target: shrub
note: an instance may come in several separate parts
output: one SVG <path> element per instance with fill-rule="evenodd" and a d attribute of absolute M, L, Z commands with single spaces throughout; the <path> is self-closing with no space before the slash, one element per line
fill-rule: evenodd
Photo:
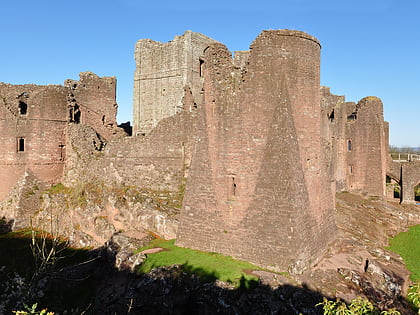
<path fill-rule="evenodd" d="M 36 303 L 31 306 L 33 307 L 27 307 L 29 306 L 25 305 L 26 311 L 14 311 L 12 312 L 18 315 L 27 315 L 31 314 L 38 315 L 54 315 L 54 312 L 48 312 L 47 309 L 44 309 L 39 311 L 35 310 L 37 309 L 37 305 Z"/>
<path fill-rule="evenodd" d="M 411 286 L 410 286 L 408 295 L 407 296 L 409 300 L 418 310 L 418 314 L 420 315 L 420 283 L 418 283 Z"/>
<path fill-rule="evenodd" d="M 323 315 L 386 315 L 401 315 L 399 311 L 392 309 L 385 311 L 379 312 L 374 306 L 367 298 L 360 298 L 353 299 L 349 306 L 338 298 L 336 301 L 331 301 L 326 298 L 323 299 L 323 302 L 317 304 L 316 306 L 323 306 Z"/>

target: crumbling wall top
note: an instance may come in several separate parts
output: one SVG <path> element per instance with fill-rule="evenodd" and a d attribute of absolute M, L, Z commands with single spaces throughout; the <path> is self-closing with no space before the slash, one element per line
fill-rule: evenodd
<path fill-rule="evenodd" d="M 198 40 L 215 42 L 215 40 L 210 38 L 206 35 L 188 30 L 186 31 L 185 31 L 183 35 L 178 35 L 174 36 L 173 40 L 171 40 L 167 42 L 156 41 L 151 39 L 141 39 L 137 41 L 135 47 L 136 47 L 136 51 L 141 47 L 148 47 L 152 48 L 159 47 L 168 47 L 183 41 L 187 39 L 197 38 Z"/>
<path fill-rule="evenodd" d="M 67 87 L 71 87 L 75 84 L 82 83 L 96 82 L 95 83 L 101 82 L 102 84 L 106 84 L 115 85 L 116 83 L 116 78 L 115 76 L 109 77 L 100 77 L 94 73 L 89 71 L 85 71 L 87 72 L 83 72 L 79 73 L 79 81 L 70 79 L 65 80 L 64 82 L 64 86 Z"/>
<path fill-rule="evenodd" d="M 250 50 L 246 50 L 248 51 L 235 51 L 234 54 L 234 65 L 239 68 L 244 68 L 247 62 L 250 55 Z"/>
<path fill-rule="evenodd" d="M 265 30 L 260 33 L 256 40 L 263 38 L 271 38 L 275 36 L 287 36 L 300 38 L 309 40 L 315 42 L 321 49 L 321 45 L 317 38 L 306 33 L 301 31 L 291 30 L 285 29 L 282 29 L 278 30 Z"/>

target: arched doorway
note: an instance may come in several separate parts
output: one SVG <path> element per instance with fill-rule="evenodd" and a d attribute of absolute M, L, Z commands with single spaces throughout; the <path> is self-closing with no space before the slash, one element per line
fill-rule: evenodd
<path fill-rule="evenodd" d="M 388 198 L 401 200 L 401 190 L 400 181 L 394 176 L 387 174 L 386 177 L 386 190 Z"/>
<path fill-rule="evenodd" d="M 420 181 L 414 188 L 414 194 L 415 200 L 417 204 L 420 204 Z"/>

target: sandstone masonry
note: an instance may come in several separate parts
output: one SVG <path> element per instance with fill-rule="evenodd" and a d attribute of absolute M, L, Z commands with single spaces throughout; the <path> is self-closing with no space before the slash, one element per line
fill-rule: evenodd
<path fill-rule="evenodd" d="M 315 38 L 302 32 L 282 30 L 278 31 L 264 31 L 253 43 L 244 68 L 236 68 L 226 47 L 220 44 L 212 44 L 204 52 L 204 104 L 200 111 L 198 127 L 198 141 L 194 152 L 177 241 L 178 245 L 223 253 L 280 270 L 290 269 L 297 271 L 305 268 L 316 261 L 334 235 L 334 198 L 326 168 L 327 162 L 323 151 L 321 139 L 321 116 L 319 85 L 319 64 L 320 44 Z"/>
<path fill-rule="evenodd" d="M 166 44 L 144 39 L 136 43 L 136 67 L 133 99 L 134 137 L 126 137 L 116 125 L 115 78 L 100 78 L 89 72 L 81 73 L 79 81 L 67 80 L 63 86 L 46 86 L 0 84 L 0 176 L 5 179 L 0 185 L 0 200 L 10 191 L 24 198 L 32 190 L 12 189 L 15 184 L 39 186 L 61 182 L 71 188 L 102 186 L 98 193 L 114 192 L 100 205 L 89 199 L 91 213 L 80 207 L 73 208 L 65 231 L 77 231 L 79 239 L 101 241 L 122 228 L 143 232 L 152 231 L 166 237 L 177 235 L 177 245 L 232 255 L 272 269 L 301 272 L 317 262 L 335 236 L 335 192 L 340 191 L 353 191 L 380 198 L 385 196 L 385 178 L 388 166 L 388 124 L 384 122 L 382 102 L 377 97 L 366 97 L 357 104 L 345 101 L 345 97 L 331 94 L 329 88 L 320 86 L 320 44 L 316 38 L 300 31 L 278 30 L 262 32 L 252 44 L 249 51 L 236 52 L 234 58 L 224 45 L 203 35 L 189 31 Z M 8 218 L 16 220 L 20 212 L 12 210 Z M 11 198 L 16 209 L 27 206 Z M 124 191 L 131 191 L 130 200 L 125 199 Z"/>
<path fill-rule="evenodd" d="M 191 99 L 191 105 L 195 107 L 202 104 L 202 62 L 200 58 L 205 48 L 216 40 L 198 33 L 187 31 L 181 36 L 176 36 L 173 41 L 166 43 L 157 42 L 149 39 L 143 39 L 136 42 L 135 51 L 136 68 L 134 80 L 133 107 L 133 131 L 135 135 L 147 134 L 155 127 L 160 120 L 182 111 L 184 105 L 182 101 L 184 90 L 188 91 L 188 95 Z"/>
<path fill-rule="evenodd" d="M 345 102 L 344 96 L 331 95 L 329 88 L 321 87 L 321 100 L 323 133 L 330 162 L 330 173 L 336 184 L 335 191 L 352 191 L 382 198 L 386 197 L 385 179 L 388 166 L 388 141 L 389 126 L 383 117 L 383 105 L 379 98 L 370 96 L 362 99 L 356 104 L 352 102 Z"/>
<path fill-rule="evenodd" d="M 9 191 L 26 172 L 30 171 L 39 179 L 48 183 L 58 183 L 61 179 L 66 159 L 66 135 L 68 125 L 72 123 L 87 123 L 108 139 L 116 132 L 116 111 L 115 92 L 116 78 L 100 78 L 91 72 L 80 73 L 80 81 L 67 80 L 64 86 L 53 85 L 43 86 L 31 85 L 13 85 L 0 83 L 0 176 L 2 180 L 0 184 L 0 199 L 4 198 Z"/>

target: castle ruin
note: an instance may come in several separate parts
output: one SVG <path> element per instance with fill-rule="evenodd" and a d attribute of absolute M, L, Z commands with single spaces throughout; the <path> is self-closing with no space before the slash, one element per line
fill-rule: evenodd
<path fill-rule="evenodd" d="M 82 73 L 80 81 L 67 80 L 64 86 L 0 85 L 0 127 L 2 174 L 1 199 L 6 195 L 26 171 L 30 171 L 40 180 L 50 183 L 62 182 L 66 185 L 76 186 L 83 182 L 98 181 L 130 187 L 141 187 L 183 196 L 176 237 L 178 245 L 227 254 L 272 269 L 300 272 L 317 262 L 335 236 L 334 206 L 336 191 L 353 191 L 384 199 L 388 146 L 388 124 L 384 122 L 382 103 L 377 97 L 366 97 L 357 104 L 345 101 L 344 97 L 331 94 L 328 88 L 320 86 L 320 44 L 316 38 L 300 31 L 278 30 L 262 32 L 253 42 L 249 51 L 236 52 L 234 58 L 224 45 L 203 35 L 188 31 L 167 44 L 141 39 L 136 45 L 133 113 L 134 137 L 115 137 L 123 132 L 116 127 L 115 78 L 99 78 L 91 73 Z M 142 223 L 132 217 L 132 224 L 141 227 Z"/>
<path fill-rule="evenodd" d="M 332 95 L 327 88 L 320 86 L 320 43 L 313 37 L 297 30 L 263 31 L 247 52 L 237 52 L 233 58 L 225 46 L 219 43 L 210 43 L 196 52 L 192 62 L 200 70 L 196 84 L 202 84 L 202 106 L 198 106 L 196 138 L 177 238 L 177 245 L 223 253 L 281 270 L 291 266 L 298 268 L 313 263 L 334 236 L 334 203 L 336 191 L 357 191 L 381 198 L 385 196 L 385 176 L 387 164 L 388 127 L 383 117 L 381 100 L 369 96 L 357 104 L 346 102 L 344 97 Z M 134 97 L 134 112 L 142 112 L 141 107 L 162 97 L 160 90 L 154 90 L 147 100 Z M 156 59 L 140 55 L 141 63 L 147 69 L 156 67 Z M 159 55 L 163 44 L 155 45 L 155 50 L 148 55 Z M 135 118 L 134 125 L 142 131 L 142 121 Z M 178 51 L 171 47 L 166 56 L 171 56 Z M 188 91 L 178 86 L 178 93 L 184 92 L 184 100 Z M 136 71 L 136 78 L 141 69 L 141 65 Z M 188 31 L 184 36 L 192 36 Z"/>

